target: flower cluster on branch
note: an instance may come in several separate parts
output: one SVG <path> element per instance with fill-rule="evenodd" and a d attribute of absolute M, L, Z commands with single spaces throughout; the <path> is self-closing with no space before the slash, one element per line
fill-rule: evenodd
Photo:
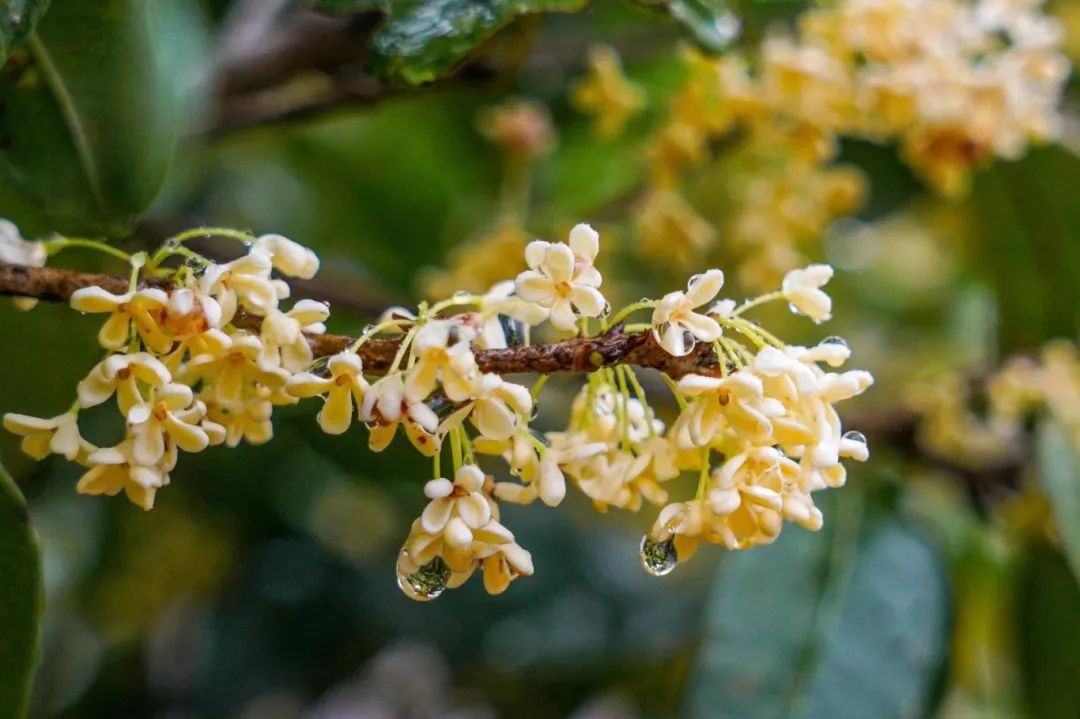
<path fill-rule="evenodd" d="M 285 308 L 290 292 L 282 277 L 312 278 L 320 264 L 312 251 L 279 235 L 252 236 L 235 230 L 193 230 L 168 239 L 156 253 L 130 256 L 131 277 L 93 280 L 50 269 L 0 265 L 0 285 L 7 294 L 68 298 L 74 310 L 105 316 L 97 339 L 106 354 L 78 385 L 71 409 L 50 419 L 6 413 L 3 426 L 22 437 L 23 450 L 37 459 L 56 453 L 86 468 L 76 488 L 86 494 L 125 495 L 137 505 L 150 510 L 182 453 L 271 440 L 273 407 L 320 398 L 319 428 L 335 436 L 363 424 L 372 451 L 382 451 L 399 435 L 433 462 L 432 478 L 423 486 L 428 504 L 411 528 L 398 560 L 398 584 L 412 599 L 427 600 L 481 572 L 488 592 L 502 593 L 514 578 L 534 572 L 531 557 L 500 519 L 501 502 L 559 504 L 574 485 L 600 509 L 638 510 L 647 502 L 662 508 L 654 527 L 642 538 L 641 557 L 647 571 L 664 575 L 705 541 L 738 550 L 772 542 L 788 520 L 813 531 L 823 524 L 812 493 L 845 483 L 844 459 L 867 460 L 866 438 L 844 430 L 834 404 L 867 390 L 873 379 L 867 371 L 835 371 L 851 354 L 843 341 L 832 337 L 811 348 L 789 345 L 743 315 L 767 301 L 786 301 L 794 311 L 821 323 L 831 315 L 831 301 L 822 289 L 833 274 L 820 264 L 788 273 L 780 290 L 739 303 L 720 296 L 725 276 L 716 268 L 690 278 L 686 289 L 612 310 L 602 292 L 603 279 L 595 263 L 601 238 L 583 223 L 563 242 L 534 241 L 525 246 L 523 271 L 480 294 L 459 293 L 413 310 L 392 307 L 355 339 L 325 335 L 328 306 L 304 298 Z M 587 373 L 562 430 L 541 432 L 531 424 L 548 375 L 563 370 Z M 124 433 L 112 446 L 97 447 L 80 435 L 79 413 L 112 402 L 126 421 Z M 643 366 L 660 370 L 679 409 L 672 423 L 663 422 L 636 372 Z M 184 245 L 201 235 L 242 242 L 246 252 L 230 262 L 213 263 Z M 694 497 L 670 502 L 666 485 L 685 471 L 699 479 Z M 91 241 L 59 238 L 43 244 L 47 254 Z M 525 370 L 541 375 L 530 387 L 505 375 Z M 486 471 L 493 458 L 504 461 L 509 474 Z M 557 341 L 535 344 L 534 335 L 547 332 Z"/>

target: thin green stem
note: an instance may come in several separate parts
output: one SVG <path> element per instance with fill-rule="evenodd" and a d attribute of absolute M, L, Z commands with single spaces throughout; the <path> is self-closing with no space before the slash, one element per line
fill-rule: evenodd
<path fill-rule="evenodd" d="M 784 294 L 780 291 L 774 291 L 746 301 L 731 313 L 732 317 L 740 315 L 752 308 L 759 306 L 768 302 L 783 298 Z"/>
<path fill-rule="evenodd" d="M 686 402 L 682 396 L 677 384 L 674 380 L 665 373 L 661 373 L 661 377 L 665 380 L 677 403 L 680 411 L 685 410 L 686 406 Z"/>
<path fill-rule="evenodd" d="M 549 374 L 545 374 L 540 376 L 533 386 L 530 391 L 530 395 L 534 403 L 535 403 L 539 395 L 543 388 L 552 376 Z"/>
<path fill-rule="evenodd" d="M 363 331 L 354 343 L 350 347 L 350 352 L 355 353 L 364 343 L 375 335 L 387 329 L 404 326 L 413 323 L 413 320 L 403 319 L 399 320 L 388 320 L 372 326 Z"/>
<path fill-rule="evenodd" d="M 657 303 L 655 300 L 644 300 L 626 306 L 603 322 L 601 326 L 601 331 L 605 332 L 612 327 L 616 325 L 632 313 L 643 309 L 655 307 Z"/>
<path fill-rule="evenodd" d="M 59 237 L 43 242 L 43 246 L 50 257 L 70 247 L 81 247 L 95 250 L 111 256 L 126 262 L 130 262 L 131 256 L 130 254 L 100 241 L 84 238 L 73 238 Z"/>
<path fill-rule="evenodd" d="M 451 447 L 454 466 L 454 471 L 455 475 L 462 465 L 462 452 L 461 441 L 459 433 L 462 428 L 456 425 L 451 431 Z"/>

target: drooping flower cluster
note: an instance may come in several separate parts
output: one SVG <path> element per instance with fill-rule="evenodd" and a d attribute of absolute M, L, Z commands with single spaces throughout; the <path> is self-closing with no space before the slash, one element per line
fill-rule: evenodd
<path fill-rule="evenodd" d="M 5 414 L 4 427 L 23 436 L 23 449 L 37 459 L 56 452 L 87 467 L 77 489 L 89 494 L 125 494 L 148 510 L 183 452 L 199 452 L 215 444 L 262 443 L 272 438 L 272 407 L 318 397 L 324 400 L 316 420 L 326 434 L 344 434 L 356 423 L 366 426 L 371 450 L 384 451 L 399 433 L 434 464 L 433 477 L 423 486 L 428 503 L 408 533 L 397 562 L 399 587 L 412 599 L 427 600 L 481 572 L 486 590 L 500 594 L 516 577 L 533 573 L 532 558 L 501 520 L 501 502 L 559 504 L 574 485 L 602 512 L 612 508 L 636 511 L 646 502 L 664 508 L 640 550 L 646 570 L 662 575 L 691 554 L 701 539 L 737 550 L 771 542 L 787 519 L 814 530 L 824 521 L 811 493 L 845 483 L 844 457 L 864 461 L 869 454 L 862 435 L 843 432 L 833 404 L 863 392 L 873 381 L 866 371 L 833 372 L 850 354 L 836 337 L 811 348 L 788 346 L 742 315 L 765 301 L 782 300 L 819 323 L 829 317 L 832 303 L 823 290 L 832 269 L 819 264 L 789 273 L 779 290 L 739 304 L 719 297 L 725 275 L 716 268 L 690 278 L 686 289 L 610 312 L 597 266 L 599 235 L 582 223 L 562 242 L 534 241 L 525 247 L 523 271 L 482 294 L 459 293 L 413 312 L 394 307 L 356 339 L 321 338 L 328 306 L 305 299 L 283 309 L 290 288 L 273 273 L 310 279 L 320 264 L 312 252 L 276 234 L 255 238 L 229 230 L 195 231 L 172 238 L 155 256 L 135 255 L 128 291 L 118 294 L 93 285 L 75 292 L 70 302 L 77 311 L 106 315 L 97 339 L 108 354 L 79 384 L 73 409 L 52 419 Z M 570 346 L 589 370 L 564 429 L 540 433 L 531 426 L 536 402 L 548 374 L 529 387 L 485 369 L 482 356 L 548 357 L 536 370 L 551 371 L 550 363 Z M 660 419 L 633 366 L 591 349 L 629 334 L 657 368 L 684 367 L 666 374 L 680 411 L 669 425 Z M 125 433 L 110 447 L 94 447 L 79 434 L 79 413 L 113 401 L 125 420 Z M 244 256 L 223 264 L 209 262 L 182 243 L 204 233 L 251 241 Z M 696 496 L 669 503 L 667 484 L 686 471 L 698 475 Z M 511 477 L 497 479 L 483 468 L 493 456 L 504 459 Z M 551 345 L 530 346 L 535 332 L 578 337 Z M 373 355 L 369 342 L 376 340 L 393 355 Z M 650 321 L 626 324 L 633 314 L 651 311 Z M 172 270 L 161 264 L 174 255 L 185 261 Z M 364 366 L 364 355 L 378 358 L 376 373 Z M 333 351 L 317 358 L 312 348 L 332 345 Z M 582 369 L 577 358 L 554 369 Z"/>

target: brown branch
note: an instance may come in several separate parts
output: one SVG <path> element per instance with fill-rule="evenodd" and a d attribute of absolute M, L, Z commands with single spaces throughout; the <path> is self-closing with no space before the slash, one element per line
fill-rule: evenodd
<path fill-rule="evenodd" d="M 702 343 L 686 357 L 672 357 L 658 345 L 650 332 L 624 333 L 617 329 L 598 337 L 580 337 L 553 343 L 497 349 L 478 349 L 474 352 L 481 371 L 495 374 L 574 372 L 588 372 L 607 366 L 623 364 L 656 369 L 676 379 L 690 373 L 717 375 L 720 369 L 713 350 Z M 128 281 L 119 277 L 46 267 L 36 268 L 0 263 L 0 295 L 31 297 L 44 300 L 67 301 L 76 290 L 96 285 L 118 295 L 128 290 Z M 399 346 L 399 341 L 394 339 L 371 339 L 358 350 L 367 372 L 378 375 L 388 371 Z M 308 337 L 315 356 L 324 357 L 347 350 L 355 339 L 344 335 L 322 334 Z M 244 329 L 257 330 L 261 321 L 257 316 L 240 313 L 233 323 Z M 168 285 L 158 280 L 144 280 L 139 284 L 168 290 Z"/>

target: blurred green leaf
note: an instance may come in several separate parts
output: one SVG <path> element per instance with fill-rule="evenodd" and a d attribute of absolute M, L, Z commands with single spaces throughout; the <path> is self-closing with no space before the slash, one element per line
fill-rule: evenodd
<path fill-rule="evenodd" d="M 201 21 L 191 5 L 180 0 L 54 0 L 50 11 L 27 41 L 28 58 L 25 63 L 9 63 L 0 75 L 0 186 L 0 213 L 20 225 L 41 226 L 71 234 L 119 234 L 151 203 L 166 175 L 181 128 L 198 104 L 193 89 L 198 71 L 205 59 Z"/>
<path fill-rule="evenodd" d="M 44 601 L 40 560 L 36 536 L 31 526 L 24 498 L 8 473 L 0 466 L 0 579 L 0 634 L 3 650 L 0 654 L 0 716 L 16 718 L 26 715 L 30 687 L 38 655 L 40 620 Z"/>
<path fill-rule="evenodd" d="M 1080 624 L 1076 620 L 1080 613 L 1080 588 L 1065 559 L 1057 552 L 1047 547 L 1033 547 L 1027 556 L 1019 575 L 1015 637 L 1019 646 L 1019 668 L 1029 716 L 1041 719 L 1074 719 L 1080 715 L 1080 684 L 1075 680 L 1080 674 L 1080 654 L 1075 650 L 1080 643 Z"/>
<path fill-rule="evenodd" d="M 1075 575 L 1080 581 L 1080 458 L 1063 428 L 1056 421 L 1044 421 L 1037 430 L 1037 456 L 1039 476 L 1043 489 L 1049 498 L 1057 529 L 1062 541 L 1064 552 Z"/>
<path fill-rule="evenodd" d="M 723 0 L 636 0 L 640 5 L 662 8 L 691 35 L 697 43 L 710 52 L 721 52 L 737 37 L 740 27 L 739 19 L 734 15 Z"/>
<path fill-rule="evenodd" d="M 394 3 L 391 16 L 375 37 L 372 63 L 377 73 L 398 76 L 410 83 L 415 84 L 431 81 L 450 70 L 454 64 L 518 16 L 546 12 L 574 12 L 583 8 L 587 0 L 424 0 L 418 1 Z"/>
<path fill-rule="evenodd" d="M 1080 329 L 1080 314 L 1061 310 L 1080 304 L 1080 284 L 1074 280 L 1080 273 L 1080 243 L 1076 242 L 1075 228 L 1080 226 L 1080 205 L 1065 188 L 1077 187 L 1080 182 L 1080 157 L 1065 147 L 1055 146 L 1035 149 L 1020 161 L 1001 162 L 976 177 L 973 199 L 978 226 L 972 234 L 971 258 L 997 290 L 1001 350 L 1005 352 L 1028 349 L 1054 337 L 1075 335 Z"/>
<path fill-rule="evenodd" d="M 721 565 L 708 609 L 706 637 L 688 699 L 690 717 L 819 717 L 856 716 L 862 718 L 923 716 L 929 711 L 935 680 L 947 646 L 948 593 L 940 557 L 911 527 L 894 520 L 880 521 L 859 532 L 858 508 L 838 505 L 826 513 L 826 527 L 816 534 L 791 528 L 771 547 L 735 554 Z"/>
<path fill-rule="evenodd" d="M 49 0 L 1 0 L 0 5 L 0 68 L 6 62 L 7 56 L 21 45 L 32 31 L 49 6 Z"/>

